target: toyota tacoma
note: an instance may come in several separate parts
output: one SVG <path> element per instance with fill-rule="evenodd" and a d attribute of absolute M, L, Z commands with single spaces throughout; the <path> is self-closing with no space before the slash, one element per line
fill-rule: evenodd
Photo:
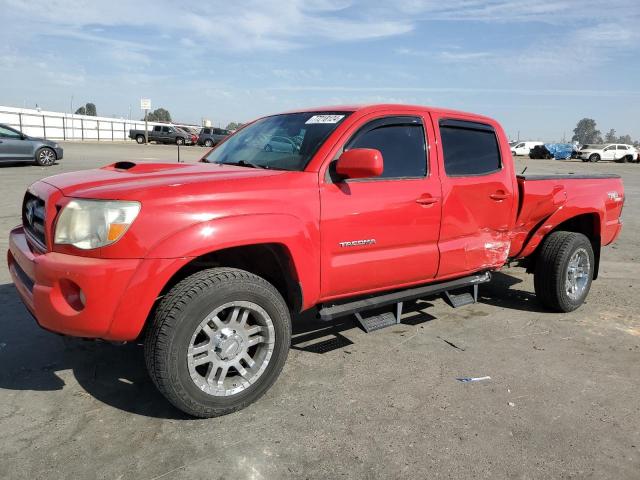
<path fill-rule="evenodd" d="M 478 285 L 490 280 L 491 273 L 514 261 L 533 273 L 536 296 L 550 310 L 567 313 L 581 306 L 598 274 L 601 247 L 614 241 L 620 232 L 624 193 L 621 179 L 615 175 L 517 175 L 506 135 L 498 122 L 480 115 L 427 107 L 388 105 L 306 109 L 257 119 L 225 139 L 196 164 L 118 162 L 98 169 L 57 175 L 32 184 L 23 198 L 22 224 L 11 231 L 8 264 L 20 297 L 43 329 L 75 337 L 144 342 L 146 364 L 153 382 L 172 404 L 191 415 L 208 418 L 241 409 L 263 395 L 279 376 L 290 347 L 291 323 L 297 313 L 314 308 L 323 321 L 353 313 L 367 331 L 399 322 L 403 301 L 441 294 L 455 307 L 476 301 Z M 273 137 L 289 139 L 290 149 L 268 148 Z M 392 311 L 371 315 L 372 308 L 389 307 Z"/>

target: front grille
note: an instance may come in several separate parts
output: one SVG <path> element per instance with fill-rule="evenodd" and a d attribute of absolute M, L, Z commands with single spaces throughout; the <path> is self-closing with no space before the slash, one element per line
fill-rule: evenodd
<path fill-rule="evenodd" d="M 28 233 L 43 246 L 46 246 L 45 231 L 45 201 L 29 192 L 26 192 L 23 203 L 22 216 L 23 226 Z"/>

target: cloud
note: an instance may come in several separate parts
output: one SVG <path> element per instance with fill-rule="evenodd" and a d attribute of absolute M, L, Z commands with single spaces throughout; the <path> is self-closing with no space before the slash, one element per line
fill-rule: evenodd
<path fill-rule="evenodd" d="M 109 41 L 109 29 L 104 27 L 126 27 L 152 32 L 170 32 L 183 41 L 219 42 L 220 46 L 240 50 L 283 50 L 311 44 L 315 41 L 345 42 L 379 38 L 403 34 L 412 30 L 414 25 L 410 18 L 375 18 L 368 8 L 350 9 L 355 3 L 348 1 L 314 0 L 279 1 L 275 0 L 249 0 L 240 6 L 234 2 L 219 3 L 209 12 L 206 6 L 199 2 L 174 2 L 167 0 L 138 0 L 134 6 L 127 0 L 111 0 L 107 8 L 104 3 L 85 0 L 34 0 L 27 2 L 16 0 L 0 0 L 0 10 L 7 11 L 26 22 L 37 23 L 49 34 L 77 37 L 82 34 L 88 41 Z"/>

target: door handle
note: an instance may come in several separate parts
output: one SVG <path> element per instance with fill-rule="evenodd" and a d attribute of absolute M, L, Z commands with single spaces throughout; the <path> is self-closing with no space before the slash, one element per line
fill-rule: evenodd
<path fill-rule="evenodd" d="M 489 195 L 489 196 L 492 200 L 499 201 L 505 200 L 508 196 L 505 192 L 501 191 L 497 191 Z"/>
<path fill-rule="evenodd" d="M 438 199 L 434 197 L 421 197 L 416 200 L 418 204 L 427 206 L 430 205 L 434 204 L 438 202 Z"/>

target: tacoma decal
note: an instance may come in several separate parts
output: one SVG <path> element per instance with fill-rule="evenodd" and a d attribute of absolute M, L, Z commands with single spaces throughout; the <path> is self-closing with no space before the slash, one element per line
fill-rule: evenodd
<path fill-rule="evenodd" d="M 376 243 L 376 239 L 367 239 L 365 240 L 357 240 L 353 241 L 339 242 L 339 246 L 342 247 L 349 247 L 358 246 L 373 245 Z"/>

